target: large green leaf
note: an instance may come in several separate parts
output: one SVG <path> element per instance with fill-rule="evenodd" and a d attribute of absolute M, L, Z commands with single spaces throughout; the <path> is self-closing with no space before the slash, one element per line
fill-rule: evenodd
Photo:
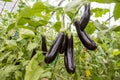
<path fill-rule="evenodd" d="M 32 20 L 29 18 L 25 18 L 21 17 L 23 18 L 18 19 L 17 24 L 19 25 L 23 25 L 28 23 L 29 26 L 34 27 L 43 26 L 47 24 L 49 19 L 50 18 L 46 18 L 42 17 L 45 18 L 38 21 Z M 10 27 L 12 27 L 11 24 Z"/>
<path fill-rule="evenodd" d="M 92 23 L 94 22 L 89 22 L 86 28 L 87 33 L 92 34 L 95 30 L 96 28 L 94 24 Z"/>
<path fill-rule="evenodd" d="M 84 4 L 85 0 L 83 1 L 79 0 L 75 0 L 70 2 L 65 6 L 65 11 L 68 12 L 72 11 L 76 9 Z"/>
<path fill-rule="evenodd" d="M 30 30 L 34 32 L 36 32 L 36 31 L 33 27 L 29 26 L 18 25 L 18 28 L 22 28 Z"/>
<path fill-rule="evenodd" d="M 19 67 L 20 66 L 16 66 L 11 64 L 6 64 L 6 66 L 4 66 L 4 67 L 0 69 L 0 76 L 1 80 L 7 80 L 5 79 L 11 75 L 8 75 L 12 72 L 16 71 Z"/>
<path fill-rule="evenodd" d="M 48 13 L 49 13 L 54 10 L 54 7 L 50 6 L 49 4 L 47 5 L 42 2 L 36 2 L 33 6 L 32 8 L 28 7 L 28 6 L 21 11 L 20 14 L 21 17 L 27 17 L 36 16 L 40 14 L 41 14 L 42 11 Z M 47 16 L 47 15 L 46 14 L 46 16 Z"/>
<path fill-rule="evenodd" d="M 11 52 L 9 52 L 5 54 L 0 54 L 0 62 L 6 58 Z"/>
<path fill-rule="evenodd" d="M 41 75 L 44 71 L 44 69 L 41 66 L 39 66 L 39 60 L 41 60 L 41 58 L 38 57 L 43 55 L 37 54 L 31 60 L 29 63 L 28 66 L 26 66 L 26 73 L 25 73 L 25 79 L 24 80 L 38 80 Z M 38 60 L 38 59 L 40 59 Z"/>
<path fill-rule="evenodd" d="M 40 12 L 44 11 L 48 13 L 54 10 L 54 7 L 47 2 L 36 2 L 33 6 L 33 8 L 32 9 L 38 12 L 39 11 Z"/>
<path fill-rule="evenodd" d="M 20 31 L 20 37 L 23 38 L 31 38 L 35 36 L 35 34 L 32 30 L 21 28 Z"/>
<path fill-rule="evenodd" d="M 120 3 L 116 3 L 114 10 L 114 16 L 115 20 L 119 19 L 120 17 Z"/>
<path fill-rule="evenodd" d="M 108 11 L 109 13 L 109 9 L 106 9 L 97 8 L 90 10 L 93 12 L 91 13 L 95 13 L 95 17 L 101 17 L 102 15 L 107 13 Z"/>
<path fill-rule="evenodd" d="M 29 7 L 25 7 L 21 12 L 20 10 L 20 16 L 25 17 L 30 17 L 35 13 L 31 10 L 33 9 Z"/>

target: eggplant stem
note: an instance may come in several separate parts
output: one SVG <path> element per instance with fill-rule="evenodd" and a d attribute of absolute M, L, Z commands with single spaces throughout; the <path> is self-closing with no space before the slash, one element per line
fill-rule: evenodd
<path fill-rule="evenodd" d="M 58 60 L 58 55 L 57 55 L 55 60 L 54 67 L 53 67 L 51 76 L 50 80 L 53 80 L 54 75 L 54 71 Z"/>
<path fill-rule="evenodd" d="M 70 24 L 69 23 L 68 30 L 72 31 L 71 30 L 71 25 L 73 24 L 75 16 L 77 15 L 81 7 L 82 6 L 80 6 L 73 16 L 73 17 Z"/>

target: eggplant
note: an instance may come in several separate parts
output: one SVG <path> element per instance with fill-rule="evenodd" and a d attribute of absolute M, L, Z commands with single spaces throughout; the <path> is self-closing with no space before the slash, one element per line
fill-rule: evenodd
<path fill-rule="evenodd" d="M 75 23 L 75 25 L 77 32 L 79 38 L 82 43 L 87 49 L 91 50 L 95 50 L 97 48 L 96 44 L 87 34 L 85 30 L 82 31 L 82 29 L 81 31 L 77 25 L 79 24 Z"/>
<path fill-rule="evenodd" d="M 97 47 L 95 42 L 91 39 L 90 38 L 85 31 L 80 31 L 81 35 L 81 37 L 79 37 L 81 41 L 86 48 L 90 50 L 95 50 Z"/>
<path fill-rule="evenodd" d="M 59 51 L 61 54 L 64 53 L 66 45 L 66 35 L 64 33 L 64 36 L 62 44 L 60 46 Z"/>
<path fill-rule="evenodd" d="M 80 29 L 83 31 L 86 27 L 89 22 L 90 18 L 90 4 L 86 5 L 88 4 L 85 4 L 85 9 L 83 14 L 80 20 L 78 26 L 79 24 Z"/>
<path fill-rule="evenodd" d="M 73 53 L 74 55 L 73 50 L 73 36 L 71 35 L 70 37 L 66 36 L 66 45 L 67 45 L 65 49 L 64 57 L 64 61 L 65 67 L 68 73 L 72 73 L 71 74 L 75 72 L 75 66 L 74 57 Z"/>
<path fill-rule="evenodd" d="M 46 36 L 43 35 L 41 36 L 42 40 L 42 51 L 43 55 L 46 55 L 47 51 L 46 40 Z"/>
<path fill-rule="evenodd" d="M 44 59 L 45 63 L 49 63 L 48 64 L 53 62 L 57 55 L 60 47 L 60 44 L 62 44 L 64 36 L 64 33 L 59 33 L 58 37 L 56 38 L 54 42 L 50 48 L 50 49 L 47 53 L 45 57 L 45 61 Z"/>
<path fill-rule="evenodd" d="M 34 48 L 32 53 L 31 58 L 36 54 L 37 48 Z"/>

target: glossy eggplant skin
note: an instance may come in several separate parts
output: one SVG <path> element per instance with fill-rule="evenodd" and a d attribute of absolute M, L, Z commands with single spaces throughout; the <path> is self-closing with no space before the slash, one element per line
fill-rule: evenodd
<path fill-rule="evenodd" d="M 69 38 L 67 35 L 66 41 L 66 45 L 67 45 L 65 49 L 64 58 L 64 62 L 67 72 L 71 74 L 75 72 L 75 66 L 74 57 L 73 53 L 74 55 L 73 48 L 73 38 L 72 34 Z"/>
<path fill-rule="evenodd" d="M 42 44 L 41 48 L 42 46 L 42 51 L 43 55 L 46 55 L 47 51 L 46 38 L 47 37 L 43 35 L 41 36 L 42 40 Z"/>
<path fill-rule="evenodd" d="M 47 53 L 45 57 L 45 61 L 44 59 L 45 63 L 49 63 L 48 64 L 53 62 L 57 55 L 59 50 L 60 45 L 63 41 L 64 35 L 64 33 L 59 33 L 58 37 L 56 38 L 54 42 L 50 48 L 50 49 Z"/>
<path fill-rule="evenodd" d="M 83 31 L 86 27 L 89 22 L 90 18 L 90 4 L 86 5 L 88 4 L 85 4 L 85 9 L 83 14 L 78 24 L 81 30 Z"/>
<path fill-rule="evenodd" d="M 85 30 L 81 31 L 83 30 L 80 30 L 78 25 L 76 21 L 75 24 L 75 25 L 77 32 L 78 36 L 80 40 L 85 47 L 90 50 L 95 50 L 97 48 L 96 43 L 92 40 L 90 38 L 87 34 Z"/>
<path fill-rule="evenodd" d="M 62 44 L 60 46 L 59 50 L 60 54 L 64 53 L 66 45 L 66 35 L 64 33 L 64 36 Z"/>

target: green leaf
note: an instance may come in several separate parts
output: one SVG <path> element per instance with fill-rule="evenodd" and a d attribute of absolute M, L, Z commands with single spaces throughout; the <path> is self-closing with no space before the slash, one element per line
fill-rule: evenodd
<path fill-rule="evenodd" d="M 31 18 L 24 18 L 22 17 L 17 20 L 17 25 L 23 25 L 27 23 L 30 19 Z"/>
<path fill-rule="evenodd" d="M 11 75 L 8 75 L 12 72 L 13 72 L 19 68 L 19 66 L 17 66 L 10 64 L 8 65 L 7 63 L 7 65 L 0 69 L 0 78 L 3 80 L 5 79 L 6 80 L 5 78 Z"/>
<path fill-rule="evenodd" d="M 15 80 L 23 80 L 23 76 L 21 71 L 15 71 Z"/>
<path fill-rule="evenodd" d="M 105 30 L 109 28 L 105 25 L 103 24 L 102 24 L 97 20 L 95 21 L 94 22 L 95 27 L 99 30 Z"/>
<path fill-rule="evenodd" d="M 30 51 L 37 47 L 38 44 L 36 43 L 29 43 L 27 49 L 28 50 Z"/>
<path fill-rule="evenodd" d="M 120 67 L 120 61 L 119 61 L 116 63 L 117 67 Z"/>
<path fill-rule="evenodd" d="M 33 5 L 32 10 L 35 12 L 40 12 L 44 11 L 48 13 L 54 10 L 55 8 L 52 6 L 47 2 L 43 2 L 39 1 L 40 2 L 37 2 Z"/>
<path fill-rule="evenodd" d="M 111 3 L 116 2 L 120 2 L 119 0 L 91 0 L 89 1 L 93 2 L 106 3 Z"/>
<path fill-rule="evenodd" d="M 87 33 L 92 34 L 95 30 L 96 28 L 93 22 L 89 22 L 86 28 Z"/>
<path fill-rule="evenodd" d="M 105 14 L 111 10 L 107 9 L 96 8 L 91 10 L 92 14 L 95 13 L 95 17 L 100 17 L 104 14 Z"/>
<path fill-rule="evenodd" d="M 113 27 L 112 30 L 113 31 L 117 32 L 120 31 L 120 26 L 116 26 L 118 27 Z"/>
<path fill-rule="evenodd" d="M 35 36 L 35 33 L 33 31 L 26 29 L 21 28 L 20 31 L 20 37 L 23 38 L 30 38 Z"/>
<path fill-rule="evenodd" d="M 31 60 L 28 65 L 27 67 L 26 65 L 26 69 L 25 78 L 24 80 L 38 80 L 41 75 L 44 71 L 44 70 L 40 65 L 39 67 L 39 63 L 38 58 L 40 60 L 39 56 L 42 56 L 40 54 L 36 54 Z"/>
<path fill-rule="evenodd" d="M 50 71 L 46 71 L 48 72 L 42 73 L 40 77 L 44 78 L 45 77 L 50 78 L 52 73 Z"/>
<path fill-rule="evenodd" d="M 9 50 L 13 50 L 13 49 L 17 48 L 17 45 L 15 40 L 5 40 L 6 44 L 5 49 Z"/>
<path fill-rule="evenodd" d="M 16 41 L 17 40 L 5 40 L 6 44 L 10 46 L 17 46 Z"/>
<path fill-rule="evenodd" d="M 15 27 L 15 23 L 10 24 L 7 28 L 7 32 L 8 31 L 14 28 Z"/>
<path fill-rule="evenodd" d="M 36 32 L 34 28 L 29 26 L 18 25 L 18 28 L 22 28 L 30 30 L 34 32 Z"/>
<path fill-rule="evenodd" d="M 47 14 L 54 10 L 54 7 L 50 6 L 49 4 L 47 5 L 43 2 L 36 2 L 33 6 L 32 8 L 28 7 L 28 6 L 23 9 L 20 13 L 21 18 L 22 17 L 26 17 L 37 16 L 40 14 L 42 13 L 40 12 L 45 12 L 43 13 L 47 12 L 45 13 Z M 44 15 L 46 16 L 48 15 Z"/>
<path fill-rule="evenodd" d="M 26 7 L 21 11 L 19 12 L 21 13 L 19 13 L 21 17 L 30 17 L 35 13 L 31 10 L 33 9 L 31 8 L 27 6 L 28 7 Z"/>
<path fill-rule="evenodd" d="M 74 16 L 75 11 L 76 10 L 67 12 L 67 14 L 71 20 L 72 20 Z"/>
<path fill-rule="evenodd" d="M 116 56 L 120 55 L 120 50 L 116 49 L 114 49 L 112 54 L 115 56 Z"/>
<path fill-rule="evenodd" d="M 6 58 L 11 52 L 7 52 L 6 54 L 1 54 L 0 57 L 0 62 Z"/>
<path fill-rule="evenodd" d="M 18 18 L 17 24 L 19 25 L 23 25 L 27 23 L 30 24 L 28 25 L 32 27 L 45 26 L 47 24 L 50 17 L 48 15 L 47 18 L 44 18 L 45 16 L 41 16 L 43 17 L 43 19 L 42 19 L 38 21 L 32 20 L 29 18 L 23 18 L 23 17 L 19 19 Z M 48 17 L 49 17 L 49 18 L 48 19 Z"/>
<path fill-rule="evenodd" d="M 2 1 L 8 2 L 12 2 L 12 0 L 4 0 Z"/>
<path fill-rule="evenodd" d="M 114 16 L 115 20 L 119 19 L 120 17 L 120 3 L 116 3 L 114 10 Z"/>
<path fill-rule="evenodd" d="M 36 2 L 33 6 L 32 10 L 34 11 L 32 12 L 42 12 L 42 11 L 47 9 L 47 7 L 41 2 Z"/>
<path fill-rule="evenodd" d="M 58 33 L 61 28 L 61 22 L 56 22 L 53 26 L 54 30 L 55 29 Z"/>
<path fill-rule="evenodd" d="M 43 26 L 44 26 L 49 22 L 46 20 L 40 20 L 38 21 L 29 23 L 31 22 L 28 23 L 32 26 L 36 26 L 34 27 Z"/>
<path fill-rule="evenodd" d="M 65 12 L 67 12 L 72 11 L 78 8 L 78 7 L 83 5 L 84 1 L 79 0 L 75 0 L 70 2 L 65 6 Z"/>

